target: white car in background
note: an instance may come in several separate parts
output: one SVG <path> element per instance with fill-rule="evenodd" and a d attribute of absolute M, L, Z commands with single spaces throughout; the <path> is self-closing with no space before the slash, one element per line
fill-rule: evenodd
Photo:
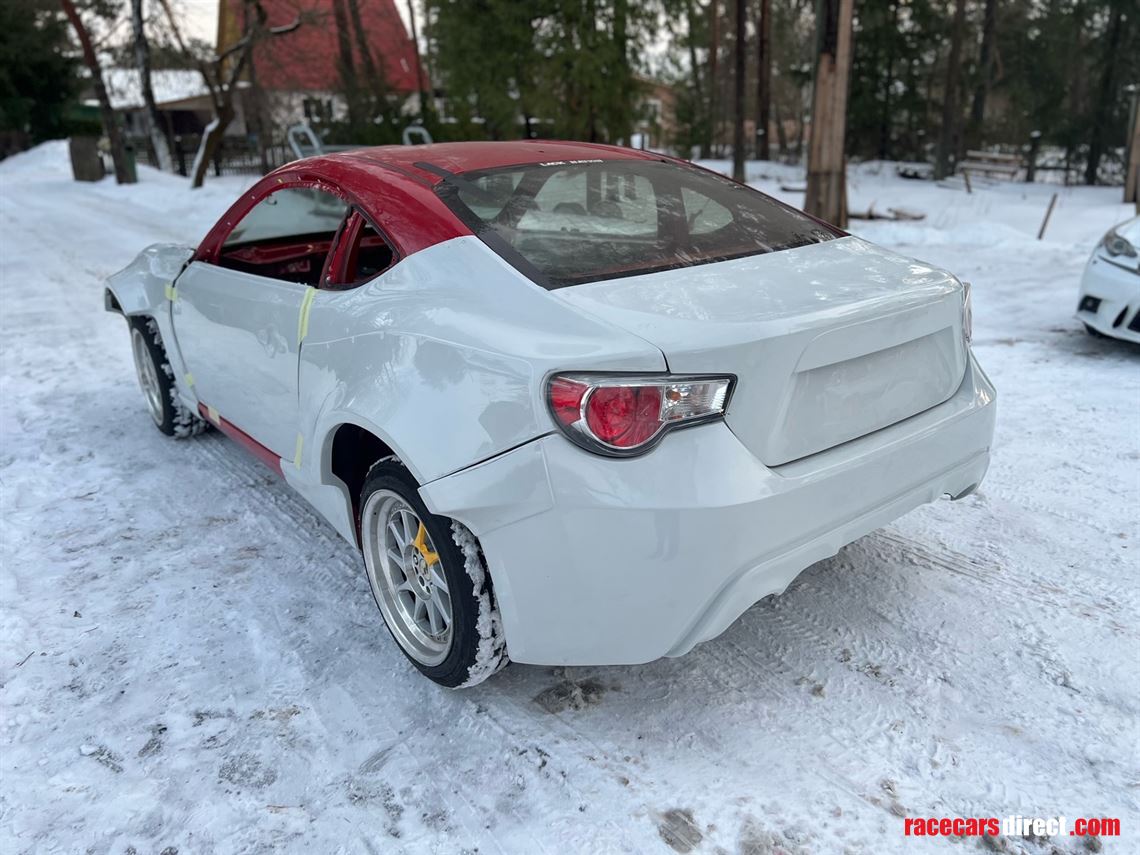
<path fill-rule="evenodd" d="M 156 425 L 167 435 L 191 435 L 212 424 L 281 474 L 362 556 L 372 591 L 395 642 L 422 673 L 445 686 L 472 685 L 509 660 L 539 664 L 627 664 L 680 655 L 721 633 L 753 602 L 784 589 L 805 568 L 925 502 L 972 493 L 988 470 L 996 393 L 970 352 L 970 291 L 955 276 L 846 234 L 747 187 L 675 159 L 619 147 L 532 141 L 367 149 L 298 161 L 267 176 L 237 201 L 197 247 L 153 246 L 107 283 L 106 306 L 128 320 L 140 385 Z"/>
<path fill-rule="evenodd" d="M 1107 336 L 1140 343 L 1140 215 L 1115 227 L 1108 232 L 1094 250 L 1086 266 L 1081 283 L 1076 317 L 1083 322 L 1090 334 Z"/>

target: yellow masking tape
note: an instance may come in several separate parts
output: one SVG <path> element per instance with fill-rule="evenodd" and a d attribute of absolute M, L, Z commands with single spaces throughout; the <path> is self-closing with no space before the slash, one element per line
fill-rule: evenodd
<path fill-rule="evenodd" d="M 303 341 L 307 334 L 308 328 L 309 316 L 313 300 L 318 290 L 310 286 L 306 291 L 301 305 L 298 323 L 298 346 Z"/>
<path fill-rule="evenodd" d="M 220 422 L 220 417 L 218 411 L 214 407 L 207 405 L 207 413 L 210 420 L 216 423 Z"/>
<path fill-rule="evenodd" d="M 184 378 L 187 385 L 193 388 L 194 384 L 194 378 L 192 373 L 187 373 Z"/>
<path fill-rule="evenodd" d="M 172 302 L 177 299 L 177 294 L 176 289 L 172 283 L 166 285 L 165 290 L 165 295 L 167 300 Z"/>
<path fill-rule="evenodd" d="M 294 461 L 293 461 L 296 468 L 300 469 L 301 465 L 304 439 L 302 434 L 298 433 L 296 441 Z"/>

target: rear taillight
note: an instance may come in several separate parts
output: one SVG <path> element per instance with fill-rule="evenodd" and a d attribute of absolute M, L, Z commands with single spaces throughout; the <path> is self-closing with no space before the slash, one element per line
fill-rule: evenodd
<path fill-rule="evenodd" d="M 668 430 L 719 418 L 724 415 L 733 381 L 730 376 L 663 376 L 584 374 L 553 375 L 548 382 L 547 395 L 548 405 L 557 425 L 569 439 L 589 451 L 616 456 L 630 456 L 643 453 L 653 447 Z"/>

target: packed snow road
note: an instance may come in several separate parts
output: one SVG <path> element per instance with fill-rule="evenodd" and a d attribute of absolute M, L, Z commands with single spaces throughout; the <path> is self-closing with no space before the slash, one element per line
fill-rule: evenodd
<path fill-rule="evenodd" d="M 1140 844 L 1140 592 L 1140 348 L 1088 337 L 1071 316 L 1081 267 L 1102 231 L 1129 215 L 1115 189 L 1064 188 L 1046 242 L 1032 239 L 1052 188 L 1006 185 L 965 193 L 898 179 L 872 165 L 853 175 L 851 208 L 906 206 L 929 214 L 922 224 L 865 223 L 859 234 L 951 269 L 975 284 L 975 350 L 1000 391 L 994 464 L 981 491 L 967 500 L 929 505 L 807 570 L 783 596 L 758 603 L 727 632 L 683 658 L 638 667 L 561 669 L 514 666 L 474 690 L 448 693 L 418 676 L 384 632 L 357 554 L 266 469 L 216 432 L 178 443 L 155 432 L 135 383 L 125 325 L 102 310 L 102 280 L 152 241 L 196 242 L 244 184 L 223 179 L 192 195 L 181 180 L 146 171 L 135 188 L 71 183 L 63 146 L 53 144 L 0 163 L 2 572 L 0 576 L 0 850 L 7 852 L 588 852 L 943 852 L 956 842 L 903 838 L 904 816 L 1007 816 L 1119 817 L 1124 837 L 1100 840 L 1106 851 L 1135 852 Z M 1084 840 L 1001 840 L 1009 852 L 1081 851 Z M 783 173 L 775 168 L 756 185 L 776 189 Z"/>

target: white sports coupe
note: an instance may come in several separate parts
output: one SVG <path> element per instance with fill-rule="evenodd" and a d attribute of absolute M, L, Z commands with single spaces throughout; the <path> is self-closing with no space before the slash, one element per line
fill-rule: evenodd
<path fill-rule="evenodd" d="M 1140 344 L 1140 243 L 1140 217 L 1136 217 L 1109 230 L 1094 250 L 1085 268 L 1080 287 L 1077 315 L 1092 335 L 1115 337 Z"/>
<path fill-rule="evenodd" d="M 631 664 L 681 654 L 724 631 L 752 603 L 783 590 L 805 568 L 923 503 L 972 493 L 988 470 L 996 393 L 971 354 L 970 289 L 949 273 L 879 248 L 719 175 L 662 155 L 600 145 L 530 141 L 365 149 L 298 161 L 269 174 L 236 202 L 197 247 L 153 245 L 107 283 L 106 306 L 128 321 L 139 382 L 152 418 L 163 434 L 187 437 L 211 425 L 231 436 L 283 476 L 343 537 L 361 549 L 368 581 L 389 631 L 416 668 L 445 686 L 473 685 L 510 661 L 543 664 Z"/>

